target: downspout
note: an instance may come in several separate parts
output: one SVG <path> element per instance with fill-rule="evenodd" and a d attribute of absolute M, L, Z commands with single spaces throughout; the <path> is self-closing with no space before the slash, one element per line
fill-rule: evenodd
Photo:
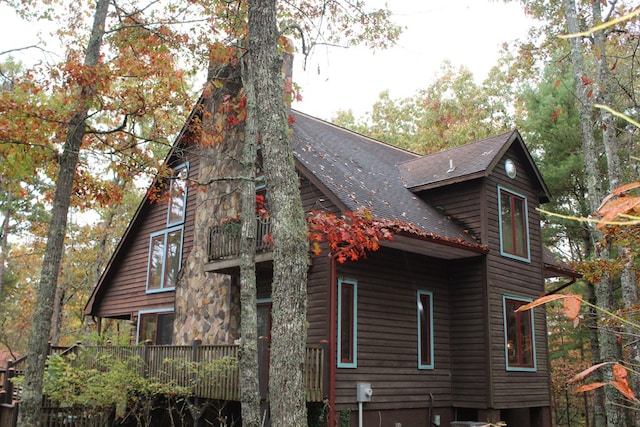
<path fill-rule="evenodd" d="M 546 292 L 541 296 L 546 296 L 555 294 L 564 289 L 570 286 L 575 283 L 577 279 L 576 277 L 572 277 L 570 281 L 548 292 Z"/>
<path fill-rule="evenodd" d="M 337 345 L 336 341 L 337 333 L 337 288 L 335 285 L 337 282 L 336 262 L 335 257 L 330 256 L 330 307 L 329 340 L 329 380 L 328 403 L 329 407 L 328 420 L 328 426 L 333 427 L 335 424 L 335 407 L 336 359 Z"/>

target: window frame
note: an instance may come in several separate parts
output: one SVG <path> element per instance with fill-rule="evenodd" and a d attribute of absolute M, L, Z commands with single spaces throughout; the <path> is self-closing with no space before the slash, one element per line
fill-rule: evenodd
<path fill-rule="evenodd" d="M 271 342 L 272 320 L 272 298 L 256 298 L 256 312 L 261 307 L 268 307 L 268 320 L 267 318 L 268 326 L 269 331 L 267 337 L 269 343 Z M 258 333 L 258 338 L 262 337 Z"/>
<path fill-rule="evenodd" d="M 157 344 L 157 338 L 158 334 L 157 325 L 158 325 L 157 316 L 160 315 L 175 314 L 174 308 L 156 308 L 158 309 L 139 310 L 137 319 L 136 336 L 136 344 L 142 344 L 140 341 L 140 331 L 142 320 L 144 316 L 148 316 L 154 314 L 156 315 L 156 328 L 155 339 L 153 343 L 155 345 L 164 345 L 162 344 Z M 175 316 L 174 319 L 175 322 Z"/>
<path fill-rule="evenodd" d="M 500 242 L 500 254 L 505 257 L 526 262 L 531 262 L 529 219 L 528 218 L 528 201 L 526 196 L 501 186 L 497 185 L 498 201 L 499 238 Z M 503 210 L 502 212 L 503 193 L 509 196 L 511 211 L 512 231 L 511 236 L 514 249 L 513 253 L 506 250 L 505 245 L 505 236 L 503 232 Z M 517 248 L 517 234 L 515 231 L 515 215 L 513 208 L 515 199 L 520 199 L 522 202 L 522 206 L 524 214 L 524 225 L 523 236 L 525 240 L 523 246 L 527 254 L 519 254 Z"/>
<path fill-rule="evenodd" d="M 418 369 L 424 370 L 427 369 L 434 369 L 434 346 L 433 323 L 433 292 L 425 290 L 417 290 L 417 355 Z M 423 313 L 425 310 L 422 298 L 424 297 L 428 297 L 428 316 L 421 316 L 421 307 Z M 427 338 L 428 352 L 426 363 L 423 360 L 423 345 L 425 338 Z M 426 330 L 427 337 L 424 336 L 423 319 L 424 319 L 428 322 Z"/>
<path fill-rule="evenodd" d="M 339 278 L 337 286 L 338 297 L 337 300 L 337 342 L 337 368 L 357 368 L 357 280 Z M 349 340 L 351 345 L 350 358 L 345 360 L 342 356 L 343 326 L 343 309 L 342 311 L 343 289 L 348 286 L 351 290 L 351 303 L 349 320 L 351 325 L 347 328 L 351 335 Z"/>
<path fill-rule="evenodd" d="M 531 344 L 530 348 L 531 356 L 531 364 L 525 364 L 519 361 L 515 364 L 511 363 L 509 359 L 509 315 L 507 311 L 507 307 L 510 302 L 515 303 L 516 308 L 523 305 L 531 302 L 532 298 L 525 298 L 508 295 L 503 295 L 503 304 L 504 338 L 505 360 L 506 371 L 537 372 L 537 358 L 535 334 L 535 321 L 533 309 L 528 310 L 524 312 L 515 313 L 516 325 L 515 324 L 517 347 L 522 346 L 522 338 L 520 324 L 523 316 L 527 316 L 529 323 L 529 331 Z M 520 356 L 523 352 L 518 348 L 516 348 L 516 353 Z"/>
<path fill-rule="evenodd" d="M 188 193 L 188 186 L 185 184 L 189 174 L 189 163 L 183 163 L 173 168 L 173 173 L 170 180 L 169 189 L 170 198 L 168 202 L 166 222 L 167 227 L 171 227 L 180 224 L 184 223 L 186 214 L 187 197 Z M 179 220 L 172 220 L 174 201 L 178 198 L 173 194 L 174 190 L 174 184 L 182 182 L 181 187 L 182 211 Z M 184 178 L 180 178 L 182 171 L 186 172 Z"/>
<path fill-rule="evenodd" d="M 175 289 L 175 285 L 167 287 L 166 282 L 167 254 L 167 247 L 169 235 L 177 231 L 180 231 L 180 246 L 177 254 L 178 258 L 177 262 L 178 268 L 182 263 L 182 258 L 184 239 L 184 225 L 179 225 L 150 234 L 149 241 L 149 247 L 146 282 L 146 294 L 170 291 Z M 149 286 L 152 276 L 152 271 L 151 267 L 154 254 L 154 240 L 159 236 L 164 236 L 163 241 L 163 249 L 160 286 L 157 288 L 150 288 Z"/>

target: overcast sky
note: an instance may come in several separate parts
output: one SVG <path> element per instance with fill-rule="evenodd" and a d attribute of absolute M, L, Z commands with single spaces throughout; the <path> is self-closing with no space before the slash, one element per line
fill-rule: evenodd
<path fill-rule="evenodd" d="M 294 80 L 302 87 L 303 102 L 294 106 L 298 110 L 327 120 L 339 109 L 352 109 L 357 117 L 370 109 L 381 91 L 389 89 L 392 98 L 405 97 L 415 94 L 418 89 L 427 87 L 446 58 L 456 66 L 464 65 L 471 69 L 478 81 L 483 80 L 491 67 L 495 65 L 502 43 L 525 37 L 533 21 L 526 16 L 522 7 L 514 2 L 506 4 L 502 1 L 476 0 L 389 0 L 388 4 L 393 12 L 395 22 L 406 28 L 395 48 L 373 54 L 365 48 L 331 49 L 318 48 L 308 61 L 306 70 L 302 69 L 302 59 L 295 62 Z"/>
<path fill-rule="evenodd" d="M 464 65 L 470 68 L 479 82 L 485 78 L 490 68 L 495 65 L 501 43 L 525 37 L 532 23 L 519 5 L 514 2 L 506 4 L 500 0 L 388 0 L 395 22 L 406 28 L 396 46 L 390 50 L 373 53 L 364 47 L 347 49 L 318 47 L 307 60 L 306 69 L 302 68 L 303 62 L 302 57 L 296 57 L 294 64 L 294 80 L 302 87 L 303 101 L 294 105 L 296 109 L 323 119 L 330 119 L 338 109 L 352 109 L 357 116 L 364 114 L 373 104 L 381 91 L 388 89 L 393 99 L 414 95 L 418 89 L 427 87 L 445 59 L 450 60 L 455 66 Z M 37 28 L 20 22 L 0 0 L 0 51 L 38 43 Z M 371 6 L 384 4 L 384 0 L 367 0 Z M 15 54 L 17 58 L 25 60 L 24 55 L 33 55 L 33 51 Z"/>

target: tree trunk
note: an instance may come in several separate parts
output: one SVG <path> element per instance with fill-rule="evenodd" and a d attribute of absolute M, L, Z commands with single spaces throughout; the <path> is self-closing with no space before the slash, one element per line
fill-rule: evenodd
<path fill-rule="evenodd" d="M 59 344 L 60 335 L 63 317 L 63 311 L 65 296 L 65 289 L 61 286 L 57 286 L 56 288 L 53 305 L 52 323 L 51 327 L 50 340 L 50 344 L 53 346 L 58 346 Z"/>
<path fill-rule="evenodd" d="M 246 124 L 242 158 L 242 175 L 245 179 L 242 182 L 241 220 L 242 224 L 241 234 L 240 283 L 241 325 L 240 380 L 242 415 L 243 426 L 252 427 L 259 427 L 261 419 L 260 412 L 260 402 L 258 354 L 257 319 L 257 298 L 255 264 L 256 238 L 256 196 L 255 173 L 256 151 L 258 143 L 258 135 L 256 125 L 256 114 L 255 95 L 251 79 L 245 78 L 246 68 L 243 63 L 242 72 L 245 90 L 248 95 Z"/>
<path fill-rule="evenodd" d="M 48 348 L 48 342 L 51 324 L 53 302 L 64 249 L 64 241 L 66 233 L 67 220 L 76 168 L 83 139 L 86 132 L 85 122 L 88 117 L 89 107 L 95 95 L 95 83 L 89 82 L 86 87 L 80 88 L 76 110 L 69 123 L 65 142 L 59 161 L 59 167 L 45 251 L 38 289 L 36 306 L 29 339 L 27 364 L 25 374 L 18 423 L 19 427 L 38 427 L 40 423 L 44 371 Z M 93 67 L 98 64 L 100 47 L 102 43 L 109 4 L 109 0 L 97 0 L 91 35 L 87 46 L 84 63 L 85 67 Z"/>
<path fill-rule="evenodd" d="M 297 427 L 306 425 L 306 408 L 303 372 L 306 341 L 306 323 L 307 301 L 306 297 L 308 244 L 306 238 L 307 229 L 300 195 L 292 150 L 283 90 L 282 58 L 277 49 L 276 0 L 248 0 L 249 49 L 248 54 L 248 79 L 254 84 L 256 108 L 256 124 L 262 140 L 265 175 L 273 224 L 274 264 L 272 291 L 272 343 L 271 347 L 269 384 L 272 425 L 276 427 Z"/>
<path fill-rule="evenodd" d="M 615 118 L 608 110 L 600 109 L 603 142 L 607 159 L 607 167 L 610 191 L 622 185 L 623 170 L 621 165 L 619 143 L 616 127 Z M 598 71 L 597 76 L 597 86 L 596 101 L 602 105 L 613 106 L 613 100 L 611 95 L 612 79 L 607 57 L 604 30 L 596 30 L 593 37 Z M 622 305 L 626 308 L 631 308 L 637 306 L 638 300 L 637 281 L 635 280 L 636 270 L 635 264 L 629 255 L 628 247 L 618 246 L 617 251 L 622 261 L 622 270 L 620 282 L 622 293 Z M 629 362 L 634 366 L 640 359 L 640 341 L 633 339 L 627 343 Z M 593 25 L 596 26 L 602 23 L 601 3 L 595 0 L 592 4 L 593 18 Z M 631 385 L 636 391 L 640 390 L 639 378 L 637 374 L 630 372 Z M 634 425 L 640 425 L 640 411 L 634 411 Z M 636 332 L 627 329 L 627 333 L 634 337 Z M 616 418 L 609 423 L 620 422 Z M 625 407 L 624 402 L 620 407 Z"/>
<path fill-rule="evenodd" d="M 582 78 L 585 74 L 584 61 L 580 39 L 574 37 L 569 39 L 579 117 L 580 132 L 584 156 L 586 183 L 591 212 L 596 212 L 603 195 L 601 184 L 602 177 L 598 168 L 596 142 L 593 131 L 592 109 L 588 94 L 588 88 L 583 82 Z M 611 355 L 611 347 L 610 336 L 606 331 L 602 322 L 598 321 L 597 337 L 600 350 L 600 354 L 594 355 L 593 359 L 598 361 L 605 360 Z M 564 9 L 568 32 L 572 34 L 579 32 L 578 17 L 574 0 L 564 0 Z M 598 388 L 596 394 L 594 412 L 594 427 L 600 427 L 606 426 L 604 393 Z M 594 293 L 598 304 L 602 304 L 601 298 L 607 295 L 610 285 L 610 279 L 608 276 L 595 285 Z M 600 234 L 595 228 L 590 227 L 591 237 L 594 244 L 600 241 Z M 608 414 L 611 405 L 613 402 L 607 399 L 606 409 Z"/>

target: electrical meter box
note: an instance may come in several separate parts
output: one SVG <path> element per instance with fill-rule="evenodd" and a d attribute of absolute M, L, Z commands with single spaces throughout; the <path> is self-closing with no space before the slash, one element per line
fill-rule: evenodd
<path fill-rule="evenodd" d="M 371 384 L 369 383 L 358 382 L 357 385 L 357 401 L 360 402 L 367 402 L 371 401 L 371 397 L 373 393 L 371 386 Z"/>

